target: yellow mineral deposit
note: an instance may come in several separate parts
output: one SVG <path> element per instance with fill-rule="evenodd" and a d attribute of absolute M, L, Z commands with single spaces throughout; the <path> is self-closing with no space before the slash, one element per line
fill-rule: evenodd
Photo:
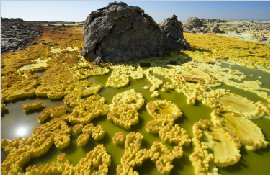
<path fill-rule="evenodd" d="M 38 102 L 32 103 L 33 104 L 27 103 L 22 105 L 22 109 L 26 112 L 33 111 L 31 110 L 36 110 L 44 108 L 43 102 L 39 101 Z"/>
<path fill-rule="evenodd" d="M 165 118 L 178 119 L 176 118 L 181 117 L 182 113 L 178 106 L 170 101 L 164 100 L 158 100 L 154 101 L 150 101 L 146 106 L 147 110 L 152 117 L 155 118 Z"/>
<path fill-rule="evenodd" d="M 153 94 L 152 92 L 151 97 L 158 97 L 159 96 L 159 92 L 157 91 L 153 91 Z"/>
<path fill-rule="evenodd" d="M 85 158 L 81 158 L 81 159 L 78 164 L 74 166 L 74 165 L 69 162 L 70 161 L 65 158 L 65 153 L 60 154 L 57 158 L 57 162 L 53 162 L 44 166 L 41 166 L 37 168 L 34 164 L 34 166 L 30 166 L 26 168 L 26 174 L 29 175 L 41 175 L 62 174 L 107 174 L 108 172 L 108 167 L 110 166 L 111 162 L 111 156 L 106 152 L 105 148 L 102 144 L 95 146 L 94 150 L 90 151 Z"/>
<path fill-rule="evenodd" d="M 107 118 L 111 120 L 117 125 L 121 127 L 126 129 L 130 129 L 131 125 L 137 124 L 138 122 L 138 112 L 137 110 L 141 108 L 144 103 L 144 99 L 142 94 L 141 93 L 137 93 L 134 89 L 131 89 L 121 93 L 117 93 L 113 98 L 112 100 L 112 104 L 110 106 L 110 111 L 107 115 Z"/>
<path fill-rule="evenodd" d="M 246 150 L 253 150 L 262 148 L 267 147 L 268 143 L 270 142 L 266 141 L 264 136 L 260 128 L 250 120 L 245 118 L 239 113 L 234 113 L 219 109 L 215 109 L 211 114 L 212 119 L 214 123 L 219 126 L 224 127 L 227 132 L 234 135 L 235 137 L 239 139 L 242 145 L 245 145 Z"/>
<path fill-rule="evenodd" d="M 74 88 L 74 87 L 76 83 L 79 79 L 78 78 L 71 69 L 66 66 L 65 66 L 60 63 L 57 63 L 62 65 L 57 66 L 55 65 L 46 70 L 42 77 L 40 79 L 41 85 L 36 88 L 35 92 L 37 96 L 46 96 L 51 99 L 60 99 L 64 96 L 66 95 L 68 90 Z M 63 82 L 62 79 L 66 79 Z"/>
<path fill-rule="evenodd" d="M 113 121 L 113 123 L 120 127 L 127 129 L 130 129 L 131 125 L 133 125 L 137 124 L 139 119 L 138 118 L 138 111 L 131 106 L 126 104 L 116 103 L 110 107 L 110 111 L 107 115 L 107 117 L 108 119 Z"/>
<path fill-rule="evenodd" d="M 87 144 L 90 138 L 91 135 L 94 140 L 100 140 L 104 137 L 105 133 L 105 131 L 100 124 L 95 127 L 92 123 L 84 126 L 82 124 L 78 124 L 74 125 L 73 129 L 75 134 L 80 134 L 77 140 L 77 142 L 79 146 L 83 146 Z"/>
<path fill-rule="evenodd" d="M 107 87 L 111 87 L 118 88 L 123 87 L 128 85 L 129 81 L 129 76 L 125 74 L 123 74 L 117 71 L 113 71 L 111 74 L 111 75 L 108 79 L 107 83 L 106 84 Z"/>
<path fill-rule="evenodd" d="M 81 92 L 76 91 L 72 91 L 70 92 L 65 96 L 64 100 L 63 100 L 66 105 L 73 107 L 75 107 L 82 103 L 84 101 L 82 98 L 81 100 L 82 96 Z"/>
<path fill-rule="evenodd" d="M 158 100 L 154 101 L 150 101 L 146 107 L 149 113 L 154 119 L 148 122 L 146 126 L 147 132 L 151 132 L 153 134 L 158 134 L 161 139 L 165 142 L 175 145 L 172 152 L 161 142 L 155 141 L 149 151 L 149 158 L 155 163 L 157 168 L 160 173 L 165 174 L 169 174 L 174 165 L 172 165 L 172 161 L 176 158 L 181 158 L 183 153 L 182 149 L 183 145 L 188 145 L 191 141 L 186 131 L 177 124 L 174 124 L 174 120 L 182 115 L 181 111 L 177 105 L 165 100 Z"/>
<path fill-rule="evenodd" d="M 172 126 L 174 122 L 174 119 L 168 118 L 156 118 L 156 119 L 149 121 L 146 125 L 146 131 L 151 133 L 154 134 L 159 134 L 160 129 L 164 126 L 167 125 L 168 125 Z"/>
<path fill-rule="evenodd" d="M 190 33 L 185 33 L 185 37 L 189 42 L 197 50 L 193 51 L 183 51 L 191 57 L 196 56 L 194 60 L 195 61 L 197 57 L 197 59 L 204 62 L 210 60 L 214 59 L 219 56 L 224 57 L 228 57 L 228 60 L 241 65 L 265 70 L 269 72 L 270 68 L 270 64 L 268 60 L 263 57 L 269 57 L 269 53 L 270 45 L 257 44 L 256 42 L 245 42 L 232 37 L 221 36 L 219 35 L 207 34 L 198 36 L 198 35 Z M 210 51 L 206 53 L 200 51 L 200 49 Z M 256 48 L 256 52 L 253 51 L 253 48 Z M 239 48 L 246 48 L 244 49 L 237 49 Z M 253 53 L 255 54 L 250 54 L 250 52 Z"/>
<path fill-rule="evenodd" d="M 141 147 L 141 143 L 143 139 L 143 135 L 141 133 L 137 132 L 131 132 L 126 136 L 125 145 L 125 152 L 122 158 L 121 159 L 121 165 L 117 165 L 117 174 L 139 174 L 134 169 L 135 166 L 139 166 L 142 165 L 143 161 L 145 161 L 149 156 L 148 150 L 144 149 L 140 149 Z"/>
<path fill-rule="evenodd" d="M 173 125 L 167 124 L 167 125 L 160 127 L 159 134 L 159 135 L 161 139 L 170 143 L 173 143 L 177 145 L 181 144 L 181 147 L 184 144 L 188 145 L 191 141 L 189 138 L 189 134 L 188 136 L 187 131 L 182 128 L 177 124 Z"/>
<path fill-rule="evenodd" d="M 239 148 L 241 146 L 238 140 L 224 131 L 222 128 L 215 127 L 211 127 L 210 126 L 209 131 L 204 131 L 204 135 L 205 135 L 207 139 L 206 144 L 207 144 L 209 149 L 211 149 L 213 152 L 215 166 L 216 165 L 219 167 L 223 167 L 237 163 L 240 159 L 240 157 L 241 157 Z"/>
<path fill-rule="evenodd" d="M 159 89 L 159 86 L 163 84 L 163 81 L 157 78 L 149 73 L 146 73 L 146 76 L 147 80 L 151 82 L 152 86 L 150 88 L 151 93 L 152 92 L 156 90 L 158 87 Z"/>
<path fill-rule="evenodd" d="M 192 160 L 192 163 L 195 168 L 195 172 L 199 174 L 200 173 L 218 173 L 216 166 L 220 167 L 224 167 L 235 164 L 239 161 L 241 156 L 239 149 L 241 145 L 238 139 L 231 134 L 227 132 L 224 128 L 218 126 L 214 126 L 209 120 L 201 120 L 195 123 L 193 127 L 193 133 L 194 135 L 193 144 L 195 148 L 193 153 L 190 156 L 190 160 Z"/>
<path fill-rule="evenodd" d="M 254 102 L 242 97 L 235 94 L 227 94 L 229 95 L 225 95 L 219 98 L 219 102 L 225 109 L 230 110 L 234 112 L 239 112 L 243 114 L 244 116 L 249 117 L 256 116 L 258 109 L 258 108 L 254 103 Z"/>
<path fill-rule="evenodd" d="M 59 118 L 63 116 L 65 113 L 66 115 L 67 109 L 68 108 L 64 105 L 62 106 L 57 106 L 54 108 L 47 108 L 43 109 L 42 113 L 37 117 L 40 123 L 44 123 L 46 121 L 51 118 Z"/>
<path fill-rule="evenodd" d="M 174 152 L 174 153 L 168 149 L 166 145 L 161 142 L 155 141 L 152 145 L 150 150 L 149 151 L 149 156 L 151 160 L 155 163 L 158 170 L 161 174 L 169 174 L 174 165 L 172 165 L 172 161 L 177 157 L 178 158 L 182 157 L 182 152 L 181 148 L 180 151 L 175 155 L 173 154 L 177 152 Z"/>
<path fill-rule="evenodd" d="M 113 143 L 118 145 L 123 146 L 125 141 L 124 133 L 122 132 L 116 132 L 113 138 L 112 137 Z"/>
<path fill-rule="evenodd" d="M 90 81 L 82 80 L 84 81 L 80 81 L 77 83 L 76 84 L 73 90 L 73 92 L 77 92 L 79 93 L 81 97 L 85 97 L 89 96 L 93 94 L 97 94 L 102 87 L 102 85 L 94 83 L 93 83 Z"/>
<path fill-rule="evenodd" d="M 70 142 L 70 129 L 66 122 L 58 118 L 56 118 L 38 127 L 33 130 L 33 135 L 25 139 L 17 138 L 11 141 L 2 138 L 1 144 L 1 148 L 8 154 L 6 158 L 1 165 L 1 174 L 14 174 L 23 173 L 22 167 L 32 158 L 38 157 L 48 152 L 50 148 L 53 144 L 60 149 L 66 148 Z"/>
<path fill-rule="evenodd" d="M 84 124 L 76 124 L 75 126 L 74 124 L 73 130 L 76 135 L 78 135 L 82 133 L 83 125 Z"/>
<path fill-rule="evenodd" d="M 139 66 L 136 71 L 132 71 L 130 74 L 130 77 L 134 79 L 142 79 L 144 77 L 144 73 L 143 69 Z"/>
<path fill-rule="evenodd" d="M 126 104 L 134 108 L 135 109 L 140 109 L 144 103 L 145 99 L 144 101 L 143 95 L 142 93 L 138 93 L 133 89 L 129 89 L 131 90 L 124 91 L 126 92 L 118 93 L 114 96 L 112 100 L 112 104 L 120 103 L 122 104 Z"/>
<path fill-rule="evenodd" d="M 14 73 L 12 74 L 6 75 L 1 77 L 1 99 L 4 103 L 20 99 L 24 98 L 31 97 L 35 96 L 35 90 L 38 85 L 38 75 L 32 75 L 31 73 L 27 72 L 26 72 L 23 74 Z"/>
<path fill-rule="evenodd" d="M 132 70 L 134 70 L 134 67 L 132 66 L 116 65 L 118 66 L 111 66 L 111 67 L 113 70 L 110 76 L 107 81 L 106 86 L 110 87 L 117 88 L 123 87 L 128 85 L 129 81 L 129 75 Z"/>
<path fill-rule="evenodd" d="M 192 163 L 195 168 L 195 173 L 198 174 L 218 174 L 218 169 L 214 163 L 214 159 L 213 154 L 208 152 L 208 146 L 204 140 L 203 142 L 203 130 L 205 130 L 209 128 L 211 124 L 212 123 L 208 120 L 203 120 L 201 119 L 200 121 L 195 123 L 193 127 L 193 131 L 194 137 L 192 141 L 194 147 L 194 151 L 189 157 L 192 162 Z"/>
<path fill-rule="evenodd" d="M 85 79 L 91 76 L 96 75 L 104 75 L 110 72 L 110 70 L 107 65 L 104 65 L 104 67 L 102 67 L 91 64 L 88 62 L 84 60 L 81 62 L 77 64 L 79 65 L 75 65 L 74 68 L 76 73 L 79 77 L 79 79 Z"/>
<path fill-rule="evenodd" d="M 82 132 L 83 133 L 90 135 L 93 135 L 91 136 L 95 139 L 93 140 L 98 140 L 102 139 L 105 134 L 105 130 L 103 129 L 101 125 L 97 125 L 96 127 L 91 123 L 92 124 L 88 124 L 83 127 Z"/>
<path fill-rule="evenodd" d="M 101 115 L 105 115 L 109 112 L 109 108 L 107 104 L 105 104 L 105 98 L 98 95 L 93 95 L 82 101 L 79 105 L 74 108 L 72 112 L 69 116 L 69 122 L 71 122 L 73 124 L 82 123 L 80 124 L 85 124 L 89 123 L 95 118 L 100 116 Z"/>
<path fill-rule="evenodd" d="M 32 64 L 29 64 L 25 65 L 18 70 L 18 72 L 28 71 L 35 72 L 43 71 L 48 68 L 48 64 L 47 63 L 50 58 L 39 58 L 35 60 L 34 61 Z"/>
<path fill-rule="evenodd" d="M 184 77 L 188 77 L 191 78 L 190 81 L 192 81 L 192 77 L 193 78 L 198 78 L 205 79 L 210 77 L 211 76 L 207 73 L 197 68 L 194 68 L 190 70 L 184 73 L 183 72 Z M 197 79 L 197 81 L 202 81 L 199 79 Z M 196 79 L 193 79 L 193 81 L 196 81 Z M 188 79 L 185 81 L 189 80 L 190 79 Z"/>
<path fill-rule="evenodd" d="M 89 136 L 90 137 L 88 134 L 84 134 L 84 133 L 80 135 L 79 136 L 77 140 L 77 142 L 79 146 L 83 146 L 87 144 L 89 140 Z"/>
<path fill-rule="evenodd" d="M 183 153 L 182 148 L 183 143 L 176 146 L 175 146 L 173 150 L 168 149 L 166 145 L 163 143 L 158 141 L 154 141 L 150 149 L 148 150 L 144 149 L 140 149 L 141 147 L 141 143 L 143 139 L 143 135 L 138 132 L 137 133 L 133 132 L 131 132 L 126 136 L 125 145 L 125 152 L 122 158 L 121 159 L 121 165 L 117 165 L 117 174 L 127 174 L 125 173 L 137 174 L 137 173 L 134 169 L 135 166 L 140 166 L 146 159 L 150 159 L 155 163 L 158 170 L 161 174 L 169 174 L 174 165 L 172 165 L 172 161 L 176 158 L 181 158 Z"/>
<path fill-rule="evenodd" d="M 101 125 L 98 125 L 92 129 L 92 136 L 94 140 L 101 140 L 105 135 L 105 131 L 102 127 Z"/>

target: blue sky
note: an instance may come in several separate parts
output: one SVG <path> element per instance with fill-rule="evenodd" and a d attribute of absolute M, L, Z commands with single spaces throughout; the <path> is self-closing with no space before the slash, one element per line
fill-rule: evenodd
<path fill-rule="evenodd" d="M 160 21 L 175 14 L 177 15 L 179 20 L 183 21 L 190 17 L 208 18 L 229 19 L 244 19 L 257 20 L 261 19 L 266 20 L 270 20 L 270 1 L 125 1 L 128 5 L 141 7 L 146 13 L 153 17 L 155 21 Z M 25 20 L 42 21 L 42 20 L 51 21 L 57 20 L 61 21 L 84 21 L 89 14 L 96 9 L 106 6 L 111 1 L 1 1 L 1 17 L 16 18 L 21 18 Z"/>

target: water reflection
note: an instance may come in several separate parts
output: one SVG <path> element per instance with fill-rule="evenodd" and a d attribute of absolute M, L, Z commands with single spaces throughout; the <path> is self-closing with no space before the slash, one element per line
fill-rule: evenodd
<path fill-rule="evenodd" d="M 39 75 L 39 77 L 43 76 L 44 72 L 37 72 L 32 74 L 36 75 L 35 74 Z"/>
<path fill-rule="evenodd" d="M 15 129 L 15 135 L 18 137 L 24 137 L 28 135 L 29 131 L 29 127 L 23 127 L 21 126 Z"/>
<path fill-rule="evenodd" d="M 2 139 L 7 139 L 11 140 L 16 138 L 19 137 L 25 138 L 31 136 L 32 134 L 32 129 L 40 125 L 36 117 L 38 115 L 37 113 L 26 116 L 26 114 L 19 110 L 18 110 L 14 112 L 9 109 L 10 111 L 10 113 L 1 118 L 1 124 L 2 122 L 1 131 L 1 135 Z M 14 114 L 15 112 L 15 116 Z"/>
<path fill-rule="evenodd" d="M 37 99 L 28 99 L 21 101 L 15 101 L 17 102 L 7 104 L 7 107 L 10 113 L 4 114 L 1 117 L 1 138 L 3 139 L 7 139 L 11 140 L 20 137 L 24 138 L 28 137 L 32 135 L 32 130 L 36 127 L 41 125 L 38 121 L 37 116 L 42 112 L 40 111 L 32 113 L 25 113 L 22 108 L 22 104 L 27 103 L 33 103 L 37 101 L 41 101 L 43 102 L 45 107 L 47 108 L 52 107 L 63 105 L 63 101 L 52 101 L 48 99 L 41 99 L 35 98 Z"/>

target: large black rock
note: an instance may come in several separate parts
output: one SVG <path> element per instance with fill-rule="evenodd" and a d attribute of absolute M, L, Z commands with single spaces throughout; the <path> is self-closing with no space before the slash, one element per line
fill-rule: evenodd
<path fill-rule="evenodd" d="M 83 31 L 84 43 L 84 47 L 81 54 L 86 58 L 92 60 L 99 56 L 106 62 L 120 62 L 149 57 L 167 56 L 169 54 L 167 49 L 180 49 L 182 46 L 175 47 L 165 46 L 170 42 L 164 38 L 168 35 L 171 37 L 175 43 L 179 44 L 178 40 L 183 38 L 182 29 L 182 25 L 177 24 L 175 29 L 179 29 L 178 34 L 175 36 L 175 31 L 164 34 L 165 30 L 167 33 L 166 23 L 161 29 L 152 18 L 152 17 L 144 13 L 142 9 L 136 6 L 129 6 L 125 3 L 121 2 L 119 3 L 115 2 L 108 5 L 109 6 L 94 11 L 89 15 L 84 23 Z M 177 21 L 177 16 L 173 19 Z"/>
<path fill-rule="evenodd" d="M 193 33 L 222 33 L 224 32 L 220 31 L 218 23 L 225 23 L 226 21 L 218 19 L 200 19 L 196 17 L 191 17 L 189 18 L 188 18 L 186 22 L 185 22 L 183 26 L 183 30 L 184 32 Z"/>
<path fill-rule="evenodd" d="M 196 17 L 191 17 L 187 19 L 187 21 L 184 26 L 184 30 L 188 32 L 189 31 L 193 29 L 194 28 L 199 28 L 204 26 L 202 20 Z"/>
<path fill-rule="evenodd" d="M 182 23 L 179 21 L 178 20 L 176 15 L 173 15 L 173 16 L 164 20 L 160 25 L 161 30 L 163 34 L 165 41 L 165 45 L 164 45 L 167 50 L 175 50 L 186 49 L 190 49 L 190 46 L 188 42 L 184 39 L 183 32 Z"/>

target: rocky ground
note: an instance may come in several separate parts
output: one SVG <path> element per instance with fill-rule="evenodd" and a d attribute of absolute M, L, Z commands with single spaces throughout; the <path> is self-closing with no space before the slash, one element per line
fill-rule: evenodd
<path fill-rule="evenodd" d="M 16 50 L 20 50 L 24 49 L 26 45 L 33 44 L 38 44 L 36 43 L 32 43 L 32 41 L 35 37 L 40 36 L 40 29 L 42 28 L 40 24 L 36 23 L 28 22 L 24 21 L 21 19 L 13 19 L 1 18 L 1 52 L 11 52 Z"/>
<path fill-rule="evenodd" d="M 238 34 L 240 38 L 249 38 L 249 40 L 252 40 L 262 42 L 268 44 L 270 43 L 269 38 L 270 25 L 270 21 L 254 21 L 236 20 L 232 20 L 210 19 L 200 19 L 196 17 L 191 17 L 186 20 L 185 22 L 184 20 L 183 25 L 184 32 L 193 33 L 218 33 L 227 34 L 238 37 Z"/>

